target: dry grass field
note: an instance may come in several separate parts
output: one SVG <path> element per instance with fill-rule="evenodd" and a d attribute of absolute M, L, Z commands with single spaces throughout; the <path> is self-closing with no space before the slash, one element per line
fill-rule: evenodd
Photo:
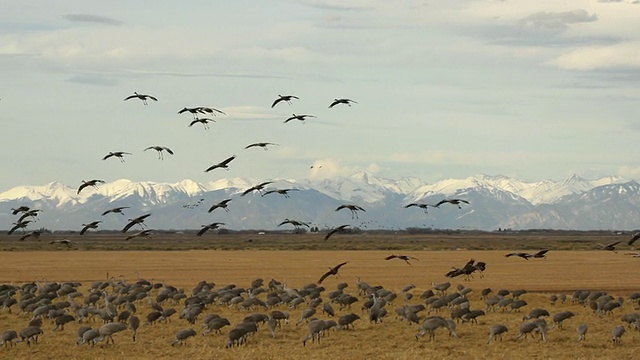
<path fill-rule="evenodd" d="M 141 240 L 126 248 L 149 247 L 149 250 L 116 250 L 121 239 L 102 240 L 112 251 L 99 250 L 100 244 L 90 239 L 71 248 L 50 245 L 44 237 L 39 243 L 15 243 L 2 238 L 0 284 L 20 284 L 38 279 L 51 282 L 78 281 L 85 285 L 80 290 L 85 293 L 92 282 L 110 277 L 133 284 L 139 276 L 151 281 L 183 288 L 188 295 L 199 281 L 215 282 L 217 288 L 230 284 L 248 288 L 252 280 L 261 277 L 267 282 L 272 278 L 284 282 L 291 288 L 300 288 L 315 281 L 332 266 L 348 260 L 337 278 L 329 276 L 323 284 L 329 293 L 341 281 L 349 284 L 345 291 L 360 299 L 350 309 L 340 310 L 334 305 L 338 316 L 353 312 L 360 316 L 353 330 L 328 331 L 319 343 L 308 343 L 304 348 L 301 341 L 308 332 L 306 324 L 295 325 L 306 303 L 293 310 L 282 304 L 274 309 L 291 312 L 292 321 L 278 329 L 274 340 L 265 325 L 241 347 L 226 349 L 227 332 L 251 312 L 269 313 L 272 309 L 240 310 L 223 305 L 211 305 L 204 310 L 203 315 L 215 313 L 228 318 L 233 326 L 224 328 L 221 334 L 201 335 L 200 322 L 192 325 L 174 315 L 171 322 L 142 326 L 135 343 L 129 330 L 114 335 L 115 345 L 100 343 L 94 347 L 76 345 L 76 330 L 83 324 L 69 323 L 63 331 L 54 331 L 50 320 L 45 321 L 40 342 L 29 347 L 24 343 L 0 350 L 0 358 L 24 359 L 93 358 L 117 359 L 128 358 L 258 359 L 323 358 L 358 359 L 370 358 L 397 359 L 437 358 L 484 359 L 552 358 L 583 359 L 607 358 L 635 359 L 640 333 L 628 327 L 620 345 L 611 342 L 611 329 L 622 324 L 621 315 L 640 311 L 626 296 L 640 289 L 640 285 L 633 280 L 639 259 L 623 255 L 625 247 L 618 253 L 588 250 L 569 250 L 593 248 L 596 240 L 604 243 L 610 240 L 601 234 L 589 238 L 555 239 L 555 248 L 548 236 L 526 242 L 519 239 L 486 239 L 451 237 L 425 239 L 419 236 L 397 239 L 373 239 L 366 236 L 350 237 L 352 251 L 343 236 L 336 236 L 337 250 L 273 250 L 284 246 L 268 236 L 247 241 L 247 236 L 222 241 L 219 237 L 210 237 L 209 250 L 182 250 L 186 239 L 168 250 L 169 242 Z M 409 325 L 395 316 L 395 309 L 406 304 L 400 289 L 408 284 L 416 284 L 410 304 L 425 303 L 418 296 L 433 284 L 448 281 L 452 282 L 451 293 L 459 283 L 474 290 L 469 296 L 472 309 L 484 309 L 485 303 L 480 298 L 480 290 L 489 286 L 495 292 L 500 289 L 525 289 L 529 292 L 522 296 L 528 303 L 521 312 L 490 312 L 479 318 L 479 324 L 463 323 L 457 326 L 458 338 L 450 338 L 444 329 L 437 330 L 435 342 L 430 342 L 426 336 L 416 341 L 417 325 Z M 552 315 L 565 309 L 577 315 L 564 323 L 564 328 L 549 330 L 547 343 L 531 338 L 515 340 L 524 315 L 535 307 L 545 307 Z M 563 293 L 570 297 L 575 289 L 604 290 L 616 297 L 625 296 L 624 305 L 605 316 L 596 315 L 587 307 L 571 303 L 549 305 L 549 295 Z M 380 324 L 370 323 L 361 308 L 365 298 L 357 294 L 356 281 L 357 276 L 371 285 L 379 285 L 398 293 L 398 299 L 386 306 L 389 313 Z M 461 267 L 471 258 L 488 263 L 485 278 L 475 277 L 470 281 L 446 278 L 444 274 L 454 266 Z M 18 315 L 14 306 L 13 313 L 0 310 L 0 332 L 11 328 L 18 331 L 28 323 L 31 315 Z M 504 258 L 505 251 L 546 247 L 552 248 L 546 259 Z M 489 327 L 498 323 L 506 324 L 510 331 L 503 340 L 486 345 Z M 190 328 L 199 332 L 197 337 L 188 339 L 185 346 L 170 346 L 177 330 Z M 419 259 L 410 266 L 401 260 L 383 260 L 390 253 L 407 254 Z M 278 235 L 285 244 L 305 243 L 310 246 L 315 239 Z M 589 325 L 587 341 L 577 343 L 576 327 L 583 322 Z M 151 310 L 146 299 L 137 303 L 139 317 L 143 320 Z M 181 310 L 185 305 L 165 302 L 164 306 Z M 448 318 L 451 310 L 443 310 L 435 314 Z M 103 324 L 100 319 L 87 324 L 95 328 Z M 329 318 L 319 310 L 315 317 L 325 319 Z M 245 250 L 213 250 L 243 247 Z M 150 297 L 154 299 L 159 290 L 152 290 Z M 501 250 L 482 250 L 483 243 L 487 247 Z M 77 298 L 74 302 L 81 304 L 84 298 Z M 367 245 L 371 248 L 388 250 L 365 250 Z"/>

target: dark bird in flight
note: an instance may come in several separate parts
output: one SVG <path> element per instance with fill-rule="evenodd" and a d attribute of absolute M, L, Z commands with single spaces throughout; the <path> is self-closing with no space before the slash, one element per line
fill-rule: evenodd
<path fill-rule="evenodd" d="M 136 92 L 134 92 L 134 94 L 127 97 L 123 100 L 125 101 L 136 98 L 141 100 L 145 106 L 148 105 L 147 100 L 149 99 L 154 101 L 158 101 L 159 100 L 155 97 L 150 95 L 143 94 L 139 94 Z"/>
<path fill-rule="evenodd" d="M 330 270 L 322 275 L 318 281 L 317 284 L 321 284 L 328 276 L 335 275 L 337 276 L 340 268 L 348 263 L 349 262 L 343 262 L 330 269 Z"/>
<path fill-rule="evenodd" d="M 14 226 L 8 231 L 8 235 L 10 235 L 18 229 L 25 229 L 28 225 L 28 224 L 32 222 L 31 220 L 24 220 L 22 221 L 13 223 Z"/>
<path fill-rule="evenodd" d="M 152 232 L 154 230 L 148 229 L 147 230 L 143 230 L 139 232 L 126 237 L 126 241 L 139 237 L 151 238 Z"/>
<path fill-rule="evenodd" d="M 237 157 L 234 155 L 232 156 L 231 156 L 219 163 L 211 166 L 204 171 L 207 172 L 208 172 L 213 170 L 217 168 L 222 168 L 228 171 L 229 170 L 228 165 L 231 161 L 232 161 Z"/>
<path fill-rule="evenodd" d="M 117 207 L 108 210 L 102 213 L 102 216 L 104 216 L 110 213 L 118 213 L 122 215 L 124 215 L 125 214 L 121 211 L 130 207 Z"/>
<path fill-rule="evenodd" d="M 344 98 L 342 99 L 334 99 L 334 100 L 329 106 L 329 108 L 331 108 L 339 104 L 345 104 L 349 106 L 351 106 L 351 103 L 357 103 L 356 101 L 349 99 Z"/>
<path fill-rule="evenodd" d="M 620 242 L 621 241 L 617 241 L 606 245 L 600 244 L 598 244 L 599 248 L 598 249 L 600 250 L 611 251 L 615 252 L 616 251 L 615 246 L 619 244 Z"/>
<path fill-rule="evenodd" d="M 309 223 L 307 223 L 295 220 L 291 220 L 287 218 L 288 219 L 286 219 L 277 225 L 279 227 L 286 224 L 290 224 L 294 226 L 296 229 L 301 227 L 304 226 L 308 228 L 309 228 Z"/>
<path fill-rule="evenodd" d="M 156 150 L 158 153 L 158 159 L 164 160 L 163 159 L 163 151 L 165 151 L 172 155 L 174 155 L 174 153 L 170 148 L 163 146 L 150 146 L 145 149 L 144 150 L 144 151 L 151 150 Z"/>
<path fill-rule="evenodd" d="M 252 143 L 245 147 L 245 149 L 248 149 L 254 147 L 260 147 L 264 149 L 264 150 L 268 150 L 268 146 L 272 145 L 273 146 L 279 146 L 279 144 L 272 143 L 266 142 L 260 142 L 258 143 Z"/>
<path fill-rule="evenodd" d="M 27 206 L 20 206 L 17 208 L 11 208 L 12 212 L 12 215 L 16 215 L 21 212 L 25 212 L 29 211 L 30 208 Z"/>
<path fill-rule="evenodd" d="M 290 106 L 291 104 L 291 100 L 294 99 L 300 99 L 296 96 L 292 95 L 288 95 L 282 96 L 284 95 L 278 95 L 278 98 L 272 103 L 271 108 L 273 108 L 279 103 L 283 101 L 287 102 Z"/>
<path fill-rule="evenodd" d="M 301 115 L 292 114 L 292 116 L 288 118 L 284 121 L 284 123 L 288 123 L 289 121 L 296 120 L 302 121 L 304 125 L 306 118 L 312 117 L 314 118 L 317 117 L 313 115 L 309 115 L 305 114 Z"/>
<path fill-rule="evenodd" d="M 411 266 L 411 262 L 410 264 L 409 260 L 419 260 L 417 258 L 405 255 L 396 255 L 392 254 L 392 255 L 386 257 L 385 260 L 390 260 L 395 258 L 403 260 L 409 265 Z"/>
<path fill-rule="evenodd" d="M 628 244 L 630 246 L 639 239 L 640 239 L 640 232 L 636 232 L 629 241 Z"/>
<path fill-rule="evenodd" d="M 94 221 L 88 224 L 82 224 L 83 227 L 80 232 L 80 235 L 82 235 L 89 229 L 97 229 L 99 223 L 101 223 L 101 221 Z"/>
<path fill-rule="evenodd" d="M 202 236 L 205 232 L 209 230 L 213 230 L 219 228 L 220 225 L 225 225 L 225 223 L 221 222 L 215 222 L 208 225 L 202 225 L 202 229 L 195 235 L 200 236 Z"/>
<path fill-rule="evenodd" d="M 546 258 L 546 253 L 550 250 L 548 249 L 543 249 L 533 254 L 521 252 L 509 253 L 504 256 L 506 257 L 517 256 L 522 258 L 526 260 L 529 260 L 529 258 Z"/>
<path fill-rule="evenodd" d="M 43 211 L 39 209 L 32 209 L 25 212 L 19 217 L 17 222 L 21 222 L 27 218 L 28 217 L 30 217 L 34 219 L 34 222 L 37 217 L 39 212 Z"/>
<path fill-rule="evenodd" d="M 428 213 L 428 206 L 435 207 L 434 205 L 423 203 L 411 203 L 406 205 L 405 204 L 404 208 L 417 207 L 424 210 L 425 213 Z"/>
<path fill-rule="evenodd" d="M 213 119 L 209 118 L 197 118 L 190 122 L 191 123 L 187 126 L 191 127 L 195 124 L 198 123 L 202 123 L 205 130 L 208 129 L 209 129 L 209 127 L 208 123 L 211 122 L 217 122 Z"/>
<path fill-rule="evenodd" d="M 211 206 L 208 211 L 210 213 L 216 209 L 218 208 L 222 208 L 223 209 L 227 212 L 229 211 L 228 208 L 228 203 L 233 199 L 225 199 Z"/>
<path fill-rule="evenodd" d="M 325 235 L 324 239 L 325 241 L 329 239 L 330 237 L 336 233 L 345 231 L 346 229 L 349 225 L 345 224 L 343 225 L 341 225 L 331 230 Z"/>
<path fill-rule="evenodd" d="M 461 208 L 460 203 L 470 204 L 469 203 L 469 202 L 465 200 L 461 199 L 444 199 L 434 205 L 434 207 L 438 207 L 443 204 L 445 203 L 449 203 L 455 205 L 457 205 L 460 210 Z"/>
<path fill-rule="evenodd" d="M 299 191 L 299 189 L 272 189 L 274 190 L 269 190 L 263 193 L 261 196 L 265 196 L 267 195 L 276 193 L 282 195 L 286 198 L 289 198 L 288 192 L 293 191 Z"/>
<path fill-rule="evenodd" d="M 258 191 L 261 192 L 264 188 L 265 186 L 270 184 L 274 182 L 270 181 L 267 181 L 254 186 L 244 191 L 241 195 L 242 196 L 244 196 L 254 191 Z"/>
<path fill-rule="evenodd" d="M 200 114 L 210 114 L 215 116 L 217 112 L 218 113 L 225 115 L 227 114 L 220 110 L 215 108 L 205 107 L 198 107 L 190 108 L 184 107 L 182 110 L 178 111 L 178 114 L 183 114 L 181 113 L 190 112 L 197 120 L 197 115 Z"/>
<path fill-rule="evenodd" d="M 94 180 L 86 181 L 82 180 L 82 184 L 79 187 L 77 191 L 77 195 L 78 194 L 85 188 L 89 186 L 91 186 L 95 188 L 96 190 L 98 189 L 97 184 L 101 183 L 103 184 L 106 182 L 105 181 L 97 179 L 92 179 Z"/>
<path fill-rule="evenodd" d="M 38 230 L 33 230 L 35 231 L 31 231 L 23 235 L 19 240 L 22 241 L 30 237 L 39 238 L 39 237 L 42 233 L 42 232 Z"/>
<path fill-rule="evenodd" d="M 52 244 L 62 244 L 67 246 L 70 247 L 73 245 L 75 245 L 75 242 L 72 241 L 67 239 L 60 239 L 56 240 L 53 240 L 49 243 Z"/>
<path fill-rule="evenodd" d="M 358 218 L 358 216 L 357 211 L 361 211 L 366 212 L 363 208 L 357 205 L 349 204 L 343 204 L 345 205 L 341 205 L 336 208 L 335 211 L 338 211 L 345 208 L 350 210 L 352 215 L 352 219 L 357 218 Z"/>
<path fill-rule="evenodd" d="M 128 224 L 123 228 L 121 232 L 125 233 L 132 227 L 138 223 L 141 227 L 145 227 L 144 220 L 147 218 L 152 214 L 145 214 L 140 216 L 133 219 L 128 219 Z"/>
<path fill-rule="evenodd" d="M 126 155 L 130 155 L 132 154 L 128 152 L 119 151 L 115 152 L 110 152 L 105 156 L 101 159 L 104 160 L 106 160 L 112 157 L 116 157 L 119 158 L 121 162 L 125 162 L 124 157 L 125 153 Z"/>

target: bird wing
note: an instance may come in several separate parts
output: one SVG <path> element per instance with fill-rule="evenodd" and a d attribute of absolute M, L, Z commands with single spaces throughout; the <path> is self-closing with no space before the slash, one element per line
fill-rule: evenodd
<path fill-rule="evenodd" d="M 277 225 L 278 227 L 282 225 L 292 223 L 290 219 L 289 221 L 288 219 L 283 221 Z"/>
<path fill-rule="evenodd" d="M 468 204 L 469 204 L 469 202 L 465 200 L 461 199 L 458 199 L 458 201 Z"/>
<path fill-rule="evenodd" d="M 146 95 L 146 97 L 154 101 L 158 101 L 159 100 L 155 97 L 150 95 Z"/>
<path fill-rule="evenodd" d="M 334 100 L 329 106 L 329 108 L 331 108 L 340 103 L 340 101 L 338 100 Z"/>
<path fill-rule="evenodd" d="M 199 122 L 201 122 L 201 120 L 199 119 L 194 119 L 196 120 L 191 121 L 189 125 L 189 127 L 191 127 L 195 124 Z"/>
<path fill-rule="evenodd" d="M 438 202 L 438 203 L 434 205 L 434 207 L 438 207 L 443 204 L 446 203 L 450 202 L 449 201 L 449 200 L 444 199 L 446 200 L 442 200 Z"/>
<path fill-rule="evenodd" d="M 549 250 L 550 249 L 544 249 L 539 251 L 533 256 L 542 256 L 546 254 Z"/>
<path fill-rule="evenodd" d="M 619 241 L 615 242 L 612 243 L 607 245 L 606 247 L 612 247 L 617 245 L 621 242 Z"/>
<path fill-rule="evenodd" d="M 217 164 L 213 165 L 206 169 L 205 172 L 208 172 L 213 170 L 219 167 L 221 167 L 221 165 L 220 164 Z"/>
<path fill-rule="evenodd" d="M 347 205 L 342 205 L 338 206 L 335 210 L 336 211 L 338 211 L 347 207 Z"/>
<path fill-rule="evenodd" d="M 227 165 L 237 157 L 234 155 L 226 159 L 220 164 L 223 165 Z"/>
<path fill-rule="evenodd" d="M 269 190 L 265 192 L 261 195 L 264 196 L 274 193 L 278 192 L 278 190 Z"/>
<path fill-rule="evenodd" d="M 640 232 L 638 232 L 633 235 L 632 239 L 629 240 L 628 245 L 632 245 L 634 242 L 640 238 Z"/>
<path fill-rule="evenodd" d="M 260 146 L 260 144 L 258 143 L 252 143 L 254 144 L 250 144 L 245 147 L 245 149 L 248 149 L 252 147 Z"/>
<path fill-rule="evenodd" d="M 115 154 L 111 153 L 109 153 L 109 154 L 103 157 L 102 160 L 105 160 L 113 156 L 115 156 Z"/>
<path fill-rule="evenodd" d="M 86 187 L 90 185 L 88 183 L 84 183 L 80 185 L 77 191 L 77 195 L 78 194 Z"/>
<path fill-rule="evenodd" d="M 210 227 L 208 226 L 203 226 L 203 227 L 196 235 L 198 236 L 202 236 L 206 231 L 210 229 Z"/>
<path fill-rule="evenodd" d="M 131 95 L 125 98 L 123 101 L 125 101 L 135 98 L 139 97 L 138 96 L 134 94 L 135 95 Z"/>
<path fill-rule="evenodd" d="M 317 283 L 320 284 L 329 276 L 331 275 L 331 271 L 327 271 L 329 272 L 324 273 L 318 281 Z"/>
<path fill-rule="evenodd" d="M 169 154 L 174 155 L 174 153 L 170 148 L 166 147 L 161 147 L 169 153 Z"/>
<path fill-rule="evenodd" d="M 391 255 L 386 257 L 385 256 L 385 260 L 389 260 L 393 259 L 397 257 L 397 255 Z"/>
<path fill-rule="evenodd" d="M 367 211 L 363 208 L 357 205 L 354 205 L 355 209 L 358 210 L 365 212 Z"/>
<path fill-rule="evenodd" d="M 144 151 L 146 151 L 152 149 L 157 150 L 155 146 L 150 146 L 144 149 Z"/>
<path fill-rule="evenodd" d="M 130 221 L 121 231 L 122 233 L 126 233 L 131 227 L 135 225 L 136 222 L 134 221 Z"/>
<path fill-rule="evenodd" d="M 82 235 L 91 227 L 91 224 L 87 225 L 85 225 L 81 230 L 79 234 Z"/>
<path fill-rule="evenodd" d="M 347 264 L 349 262 L 345 262 L 341 263 L 334 267 L 333 270 L 337 271 L 343 266 Z"/>
<path fill-rule="evenodd" d="M 518 253 L 509 253 L 504 255 L 506 256 L 504 257 L 509 257 L 518 255 Z"/>
<path fill-rule="evenodd" d="M 277 99 L 272 103 L 271 108 L 273 108 L 280 102 L 284 100 L 284 99 L 285 98 L 281 97 Z"/>

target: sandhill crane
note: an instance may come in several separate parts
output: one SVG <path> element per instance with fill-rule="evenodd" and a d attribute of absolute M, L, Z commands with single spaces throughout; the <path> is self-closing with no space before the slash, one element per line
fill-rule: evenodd
<path fill-rule="evenodd" d="M 229 169 L 228 164 L 236 158 L 236 157 L 237 156 L 233 155 L 224 160 L 217 164 L 211 166 L 206 169 L 205 172 L 208 172 L 213 170 L 217 168 L 222 168 L 228 171 Z"/>
<path fill-rule="evenodd" d="M 245 149 L 248 149 L 254 147 L 259 147 L 263 148 L 264 151 L 268 150 L 268 146 L 279 146 L 279 144 L 272 143 L 266 142 L 259 142 L 257 143 L 253 143 L 246 146 Z"/>
<path fill-rule="evenodd" d="M 625 255 L 631 256 L 635 258 L 640 258 L 640 253 L 638 252 L 628 252 L 630 253 L 625 253 Z"/>
<path fill-rule="evenodd" d="M 185 330 L 180 330 L 176 333 L 175 340 L 171 342 L 171 345 L 174 346 L 177 344 L 181 344 L 185 345 L 186 343 L 186 339 L 197 335 L 196 331 L 192 329 L 183 329 Z"/>
<path fill-rule="evenodd" d="M 5 330 L 0 336 L 0 340 L 2 347 L 13 347 L 14 344 L 18 338 L 18 333 L 14 330 Z"/>
<path fill-rule="evenodd" d="M 625 328 L 622 326 L 617 326 L 613 328 L 612 333 L 612 340 L 614 344 L 620 344 L 622 335 L 625 333 Z"/>
<path fill-rule="evenodd" d="M 329 106 L 329 108 L 333 108 L 335 106 L 339 104 L 344 104 L 350 106 L 351 106 L 351 103 L 358 103 L 355 101 L 350 99 L 342 98 L 340 99 L 334 99 L 334 100 Z"/>
<path fill-rule="evenodd" d="M 345 208 L 350 210 L 352 215 L 351 219 L 358 218 L 358 216 L 357 211 L 361 211 L 365 212 L 365 210 L 361 207 L 357 205 L 351 204 L 344 204 L 339 206 L 334 210 L 337 211 L 338 211 Z"/>
<path fill-rule="evenodd" d="M 318 281 L 317 284 L 321 284 L 328 276 L 335 275 L 337 276 L 340 268 L 348 263 L 349 262 L 343 262 L 330 269 L 330 270 L 322 275 Z"/>
<path fill-rule="evenodd" d="M 274 193 L 282 195 L 286 198 L 287 198 L 291 197 L 288 194 L 289 192 L 294 191 L 299 191 L 299 189 L 291 188 L 289 189 L 277 189 L 269 190 L 263 193 L 261 196 L 265 196 L 270 194 L 274 194 Z"/>
<path fill-rule="evenodd" d="M 325 235 L 324 239 L 325 241 L 329 239 L 332 235 L 339 232 L 343 232 L 350 225 L 344 224 L 343 224 L 331 230 Z"/>
<path fill-rule="evenodd" d="M 135 343 L 136 339 L 137 331 L 140 325 L 140 321 L 138 317 L 136 316 L 131 316 L 129 319 L 129 327 L 132 331 L 132 338 Z"/>
<path fill-rule="evenodd" d="M 493 325 L 490 329 L 490 335 L 488 340 L 487 343 L 488 345 L 494 338 L 498 338 L 501 342 L 502 340 L 502 334 L 508 332 L 508 328 L 504 325 L 500 324 L 495 324 L 497 325 Z"/>
<path fill-rule="evenodd" d="M 99 223 L 101 223 L 101 221 L 93 221 L 93 222 L 86 224 L 82 224 L 83 227 L 80 232 L 80 235 L 82 235 L 89 229 L 97 229 Z"/>
<path fill-rule="evenodd" d="M 95 188 L 96 190 L 98 189 L 97 184 L 102 183 L 100 184 L 104 184 L 106 182 L 105 181 L 98 179 L 92 179 L 94 180 L 86 181 L 82 180 L 82 184 L 79 187 L 77 191 L 77 195 L 78 194 L 85 188 L 89 186 L 91 186 Z"/>
<path fill-rule="evenodd" d="M 325 328 L 325 325 L 323 320 L 316 319 L 311 321 L 310 321 L 308 325 L 309 333 L 302 341 L 303 342 L 303 346 L 306 346 L 306 342 L 311 339 L 313 343 L 317 338 L 318 344 L 320 341 L 321 335 Z"/>
<path fill-rule="evenodd" d="M 208 124 L 210 123 L 208 122 L 217 122 L 213 119 L 209 118 L 197 118 L 193 120 L 192 120 L 188 126 L 189 127 L 191 127 L 195 124 L 199 123 L 203 124 L 203 126 L 205 130 L 210 128 Z"/>
<path fill-rule="evenodd" d="M 23 221 L 11 223 L 14 225 L 8 232 L 8 235 L 10 235 L 18 229 L 26 229 L 27 225 L 33 221 L 29 220 L 23 220 Z"/>
<path fill-rule="evenodd" d="M 102 159 L 102 160 L 106 160 L 112 157 L 116 157 L 120 159 L 121 162 L 125 162 L 124 157 L 124 155 L 131 155 L 131 153 L 122 151 L 118 151 L 114 152 L 110 152 L 105 156 Z"/>
<path fill-rule="evenodd" d="M 128 241 L 132 239 L 140 237 L 144 237 L 148 239 L 150 239 L 152 234 L 153 229 L 147 229 L 139 232 L 126 237 L 126 239 L 124 240 Z"/>
<path fill-rule="evenodd" d="M 629 246 L 633 245 L 633 243 L 639 239 L 640 239 L 640 232 L 636 232 L 629 241 L 628 244 Z"/>
<path fill-rule="evenodd" d="M 72 241 L 67 239 L 56 239 L 58 240 L 53 240 L 49 243 L 52 244 L 62 244 L 67 246 L 68 247 L 72 247 L 70 246 L 75 245 L 75 242 Z"/>
<path fill-rule="evenodd" d="M 403 255 L 397 255 L 393 254 L 384 258 L 386 259 L 384 260 L 390 260 L 396 258 L 402 260 L 404 260 L 407 264 L 411 266 L 411 262 L 410 264 L 409 260 L 420 260 L 416 258 L 411 256 Z"/>
<path fill-rule="evenodd" d="M 283 101 L 287 102 L 290 106 L 291 104 L 291 100 L 294 99 L 300 99 L 296 96 L 292 95 L 278 95 L 278 98 L 272 103 L 271 108 L 273 108 L 279 103 Z"/>
<path fill-rule="evenodd" d="M 122 233 L 126 233 L 130 228 L 137 224 L 141 225 L 142 227 L 146 226 L 144 224 L 144 220 L 150 216 L 152 214 L 145 214 L 138 217 L 132 219 L 128 219 L 128 223 L 121 231 Z"/>
<path fill-rule="evenodd" d="M 304 121 L 308 118 L 314 118 L 317 116 L 305 114 L 300 115 L 292 114 L 292 116 L 288 118 L 284 121 L 284 123 L 288 123 L 290 121 L 294 120 L 298 120 L 302 122 L 303 124 L 307 123 Z"/>
<path fill-rule="evenodd" d="M 582 324 L 577 327 L 578 341 L 578 342 L 583 341 L 586 339 L 586 335 L 588 331 L 588 325 L 586 324 Z"/>
<path fill-rule="evenodd" d="M 621 241 L 618 241 L 604 245 L 602 244 L 598 244 L 599 247 L 597 248 L 600 250 L 616 252 L 615 246 L 619 244 L 620 242 Z"/>
<path fill-rule="evenodd" d="M 411 203 L 406 205 L 405 204 L 404 208 L 417 207 L 421 209 L 426 213 L 428 213 L 428 206 L 435 207 L 435 205 L 423 203 Z"/>
<path fill-rule="evenodd" d="M 220 225 L 225 225 L 225 223 L 221 222 L 215 222 L 208 225 L 202 225 L 202 229 L 195 235 L 200 236 L 202 236 L 205 232 L 209 230 L 213 230 L 219 228 Z"/>
<path fill-rule="evenodd" d="M 158 101 L 159 100 L 155 97 L 150 95 L 144 94 L 140 94 L 136 92 L 134 92 L 134 94 L 127 97 L 123 100 L 125 101 L 136 98 L 141 100 L 145 106 L 148 105 L 147 99 L 148 100 Z"/>
<path fill-rule="evenodd" d="M 445 199 L 438 202 L 438 203 L 434 205 L 434 207 L 438 207 L 443 204 L 448 203 L 455 205 L 457 205 L 458 208 L 461 209 L 460 203 L 470 204 L 469 203 L 469 202 L 465 200 L 461 199 Z"/>
<path fill-rule="evenodd" d="M 277 225 L 279 227 L 286 224 L 290 224 L 294 226 L 297 229 L 303 226 L 309 228 L 309 223 L 307 223 L 300 221 L 295 220 L 291 220 L 287 218 L 288 219 L 286 219 Z"/>
<path fill-rule="evenodd" d="M 225 199 L 211 206 L 208 211 L 210 213 L 216 209 L 218 208 L 222 208 L 223 209 L 227 212 L 229 211 L 228 208 L 228 203 L 233 199 Z"/>
<path fill-rule="evenodd" d="M 113 338 L 112 335 L 116 333 L 121 331 L 126 330 L 127 327 L 128 326 L 122 323 L 108 323 L 99 328 L 100 337 L 103 339 L 105 338 L 107 339 L 106 343 L 108 344 L 110 339 L 112 344 L 114 344 L 115 343 Z"/>
<path fill-rule="evenodd" d="M 117 207 L 108 210 L 102 213 L 102 216 L 104 216 L 110 213 L 118 213 L 122 215 L 124 215 L 125 214 L 121 211 L 130 207 Z"/>
<path fill-rule="evenodd" d="M 241 195 L 242 196 L 244 196 L 254 191 L 258 191 L 261 192 L 264 188 L 266 186 L 273 183 L 272 181 L 267 181 L 254 186 L 244 191 Z"/>
<path fill-rule="evenodd" d="M 529 258 L 546 258 L 546 253 L 550 250 L 548 249 L 543 249 L 533 254 L 528 253 L 520 252 L 509 253 L 504 256 L 506 257 L 517 256 L 522 258 L 526 260 L 529 260 Z"/>
<path fill-rule="evenodd" d="M 44 333 L 40 327 L 36 326 L 27 326 L 21 330 L 19 334 L 21 339 L 20 341 L 27 341 L 27 345 L 30 345 L 32 340 L 33 340 L 34 344 L 38 342 L 38 336 Z"/>
<path fill-rule="evenodd" d="M 569 311 L 561 311 L 563 312 L 556 313 L 553 317 L 553 324 L 552 328 L 556 327 L 557 326 L 560 330 L 562 327 L 562 322 L 575 316 L 573 312 Z"/>
<path fill-rule="evenodd" d="M 26 211 L 18 218 L 17 222 L 21 222 L 27 218 L 28 217 L 32 217 L 35 221 L 35 218 L 37 218 L 39 214 L 42 210 L 38 209 L 33 209 Z"/>
<path fill-rule="evenodd" d="M 178 110 L 178 114 L 183 114 L 181 113 L 190 112 L 196 119 L 198 114 L 211 114 L 215 116 L 217 112 L 218 113 L 225 115 L 227 114 L 220 110 L 219 109 L 207 107 L 199 107 L 189 108 L 185 107 L 179 111 Z"/>
<path fill-rule="evenodd" d="M 163 152 L 165 151 L 171 155 L 174 155 L 174 153 L 170 148 L 163 146 L 150 146 L 146 148 L 145 147 L 144 151 L 151 150 L 156 150 L 158 153 L 158 159 L 163 160 Z"/>
<path fill-rule="evenodd" d="M 16 215 L 20 213 L 21 212 L 26 212 L 30 210 L 31 209 L 27 206 L 20 206 L 17 208 L 11 208 L 12 212 L 12 215 Z"/>

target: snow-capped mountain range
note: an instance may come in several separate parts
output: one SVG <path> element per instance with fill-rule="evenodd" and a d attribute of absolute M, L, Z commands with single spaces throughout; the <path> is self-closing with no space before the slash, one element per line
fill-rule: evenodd
<path fill-rule="evenodd" d="M 17 186 L 0 194 L 0 228 L 10 228 L 16 219 L 10 209 L 23 205 L 43 210 L 37 221 L 30 228 L 45 228 L 53 230 L 79 230 L 83 223 L 100 220 L 99 229 L 110 230 L 122 229 L 128 218 L 147 213 L 153 213 L 146 222 L 151 229 L 198 229 L 203 225 L 217 221 L 224 222 L 229 229 L 286 229 L 289 225 L 277 227 L 286 218 L 310 223 L 323 229 L 346 223 L 365 229 L 400 229 L 415 227 L 494 230 L 500 228 L 523 229 L 574 229 L 578 230 L 607 229 L 627 230 L 637 228 L 640 221 L 640 184 L 614 176 L 590 180 L 573 175 L 562 181 L 547 180 L 528 182 L 504 176 L 477 175 L 463 179 L 449 179 L 429 184 L 417 178 L 387 179 L 362 172 L 350 177 L 327 179 L 321 181 L 276 179 L 264 189 L 297 189 L 286 196 L 276 193 L 263 196 L 258 191 L 241 196 L 245 190 L 264 180 L 235 178 L 199 184 L 188 179 L 175 183 L 137 182 L 121 179 L 85 189 L 78 195 L 77 190 L 59 182 L 38 186 Z M 434 204 L 445 198 L 459 198 L 469 201 L 460 208 L 446 203 L 437 208 L 428 207 L 426 212 L 416 207 L 404 208 L 407 204 L 415 202 Z M 366 210 L 353 219 L 349 210 L 335 211 L 336 207 L 346 203 L 357 204 Z M 232 199 L 227 213 L 223 208 L 207 212 L 212 205 L 226 198 Z M 101 215 L 104 211 L 117 206 L 127 206 L 126 216 L 115 214 Z"/>

